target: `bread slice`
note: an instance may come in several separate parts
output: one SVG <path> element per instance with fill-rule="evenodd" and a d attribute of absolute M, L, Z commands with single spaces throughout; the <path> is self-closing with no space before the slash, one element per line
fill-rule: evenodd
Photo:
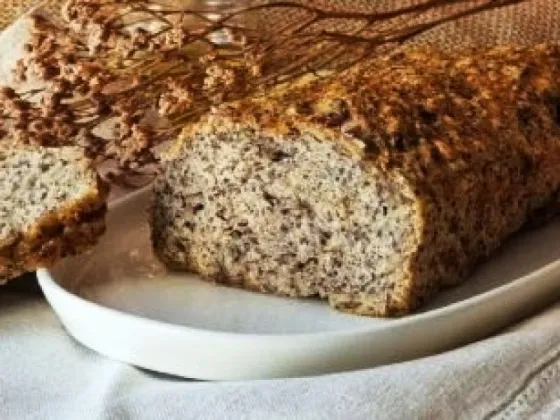
<path fill-rule="evenodd" d="M 89 159 L 85 158 L 81 149 L 72 147 L 56 148 L 20 148 L 13 147 L 0 151 L 0 281 L 4 281 L 41 267 L 48 267 L 63 257 L 83 251 L 94 244 L 105 229 L 106 196 L 108 189 L 99 179 Z"/>
<path fill-rule="evenodd" d="M 170 159 L 156 184 L 152 215 L 152 238 L 155 251 L 169 267 L 193 271 L 221 283 L 259 291 L 299 297 L 320 296 L 342 311 L 371 316 L 389 316 L 409 313 L 440 289 L 462 281 L 511 234 L 520 229 L 533 213 L 555 199 L 560 188 L 560 47 L 541 45 L 528 48 L 498 47 L 451 56 L 431 50 L 408 50 L 372 62 L 329 80 L 224 107 L 186 131 L 170 154 Z"/>

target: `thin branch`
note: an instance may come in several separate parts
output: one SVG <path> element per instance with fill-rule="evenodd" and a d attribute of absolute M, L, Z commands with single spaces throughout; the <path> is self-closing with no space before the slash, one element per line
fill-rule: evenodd
<path fill-rule="evenodd" d="M 48 132 L 43 140 L 27 126 L 35 120 L 64 134 L 81 128 L 80 139 L 89 154 L 99 161 L 114 159 L 122 172 L 133 175 L 143 166 L 155 162 L 153 148 L 175 136 L 185 124 L 197 119 L 220 101 L 241 99 L 258 95 L 278 83 L 289 83 L 307 73 L 322 74 L 326 69 L 335 74 L 390 50 L 437 26 L 492 9 L 523 2 L 528 0 L 427 0 L 421 3 L 384 10 L 332 10 L 289 1 L 278 1 L 222 10 L 167 7 L 161 0 L 70 0 L 71 22 L 58 23 L 58 16 L 44 21 L 32 35 L 38 50 L 33 53 L 27 67 L 50 68 L 65 67 L 49 81 L 43 91 L 19 93 L 18 98 L 25 112 L 14 111 L 12 115 L 0 115 L 0 121 L 19 126 L 18 132 L 28 143 L 57 142 Z M 132 133 L 128 138 L 102 140 L 93 134 L 97 126 L 110 119 L 118 119 L 123 133 Z M 47 95 L 58 94 L 54 87 L 57 82 L 66 89 L 62 102 L 55 100 L 35 105 L 32 96 L 41 93 Z M 166 117 L 150 128 L 141 124 L 143 117 L 154 110 L 157 101 Z M 286 25 L 252 25 L 252 20 L 272 15 L 286 18 Z M 130 31 L 136 24 L 159 23 L 163 26 L 155 31 L 134 36 Z M 46 121 L 43 115 L 57 115 L 57 105 L 75 119 L 62 118 Z M 100 32 L 95 41 L 95 56 L 89 55 L 90 27 Z M 97 82 L 92 85 L 89 77 L 75 77 L 85 67 L 91 73 L 93 67 Z M 214 40 L 212 35 L 227 30 L 232 40 Z M 59 63 L 56 57 L 69 52 L 76 58 Z M 40 52 L 50 46 L 55 45 L 55 54 Z M 59 139 L 61 144 L 70 144 L 78 139 Z"/>

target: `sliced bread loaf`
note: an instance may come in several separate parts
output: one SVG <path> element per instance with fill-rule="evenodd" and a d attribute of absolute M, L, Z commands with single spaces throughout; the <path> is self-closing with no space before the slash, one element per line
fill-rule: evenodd
<path fill-rule="evenodd" d="M 519 229 L 536 210 L 548 204 L 560 188 L 560 47 L 543 45 L 525 48 L 500 47 L 451 56 L 431 50 L 409 50 L 366 64 L 332 80 L 313 82 L 308 86 L 224 107 L 185 132 L 173 150 L 161 178 L 156 182 L 152 218 L 152 237 L 155 251 L 168 266 L 196 272 L 219 283 L 290 296 L 322 296 L 340 310 L 366 315 L 385 316 L 409 313 L 441 288 L 465 279 L 481 259 L 488 257 L 510 235 Z"/>
<path fill-rule="evenodd" d="M 61 258 L 84 250 L 93 245 L 104 231 L 107 187 L 99 180 L 91 163 L 79 148 L 68 147 L 52 149 L 11 147 L 0 151 L 0 281 L 5 281 L 28 271 L 49 266 Z"/>

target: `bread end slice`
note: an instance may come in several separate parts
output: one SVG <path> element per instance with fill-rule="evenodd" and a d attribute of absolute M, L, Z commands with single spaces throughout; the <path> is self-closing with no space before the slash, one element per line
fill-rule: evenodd
<path fill-rule="evenodd" d="M 105 230 L 106 199 L 109 191 L 108 186 L 100 180 L 90 160 L 85 157 L 81 149 L 72 147 L 62 148 L 12 148 L 0 152 L 0 282 L 4 282 L 29 271 L 51 266 L 61 258 L 82 252 L 94 245 Z"/>

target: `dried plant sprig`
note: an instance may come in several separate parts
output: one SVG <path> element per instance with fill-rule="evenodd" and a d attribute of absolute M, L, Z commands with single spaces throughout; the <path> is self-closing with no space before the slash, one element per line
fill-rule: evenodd
<path fill-rule="evenodd" d="M 329 74 L 342 71 L 360 61 L 389 50 L 438 25 L 461 17 L 526 0 L 428 0 L 420 4 L 382 12 L 362 12 L 321 9 L 310 5 L 284 1 L 256 4 L 228 10 L 195 10 L 179 8 L 163 0 L 69 0 L 63 8 L 61 16 L 35 17 L 32 38 L 28 45 L 29 59 L 17 65 L 16 73 L 23 80 L 33 74 L 44 82 L 45 88 L 30 92 L 19 92 L 6 88 L 0 92 L 2 126 L 9 126 L 16 141 L 40 145 L 80 144 L 98 162 L 113 161 L 124 174 L 142 174 L 157 163 L 156 148 L 174 135 L 187 123 L 197 119 L 214 105 L 256 94 L 276 84 L 289 82 L 306 73 L 328 70 Z M 284 23 L 273 28 L 261 26 L 272 16 L 287 16 Z M 119 174 L 114 174 L 114 180 L 123 180 Z"/>

